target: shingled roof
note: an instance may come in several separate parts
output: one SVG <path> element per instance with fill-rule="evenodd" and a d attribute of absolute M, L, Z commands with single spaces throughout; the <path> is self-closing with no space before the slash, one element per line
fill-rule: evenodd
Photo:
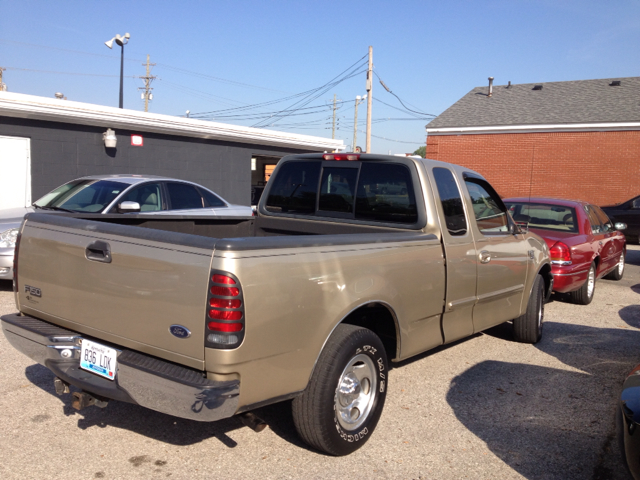
<path fill-rule="evenodd" d="M 434 129 L 458 127 L 507 126 L 524 125 L 547 125 L 634 122 L 640 121 L 640 77 L 620 78 L 557 82 L 552 82 L 511 85 L 494 85 L 492 97 L 488 97 L 488 85 L 476 87 L 427 125 L 427 133 Z"/>

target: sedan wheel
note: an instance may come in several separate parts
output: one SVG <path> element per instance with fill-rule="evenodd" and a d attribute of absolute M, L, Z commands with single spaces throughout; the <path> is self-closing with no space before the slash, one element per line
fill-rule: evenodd
<path fill-rule="evenodd" d="M 586 305 L 590 304 L 593 299 L 594 294 L 595 290 L 596 272 L 596 267 L 595 262 L 591 264 L 588 274 L 587 279 L 580 289 L 570 292 L 571 301 L 577 304 Z"/>
<path fill-rule="evenodd" d="M 625 265 L 625 252 L 623 251 L 620 256 L 619 261 L 614 270 L 608 274 L 605 278 L 615 280 L 617 281 L 623 278 L 624 273 Z"/>

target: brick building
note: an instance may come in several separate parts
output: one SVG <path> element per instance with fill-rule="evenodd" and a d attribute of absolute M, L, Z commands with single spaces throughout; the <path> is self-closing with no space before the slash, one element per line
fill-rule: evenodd
<path fill-rule="evenodd" d="M 545 196 L 585 200 L 600 205 L 616 203 L 640 194 L 640 77 L 625 78 L 476 87 L 427 125 L 426 157 L 465 166 L 483 174 L 503 197 L 520 196 Z"/>

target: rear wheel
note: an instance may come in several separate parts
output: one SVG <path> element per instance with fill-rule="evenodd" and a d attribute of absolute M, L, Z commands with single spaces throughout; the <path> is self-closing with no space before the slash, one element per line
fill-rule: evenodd
<path fill-rule="evenodd" d="M 596 267 L 595 263 L 592 263 L 589 270 L 587 279 L 581 288 L 577 290 L 570 293 L 570 297 L 572 302 L 577 304 L 586 305 L 590 304 L 593 299 L 594 294 L 595 290 L 596 272 Z"/>
<path fill-rule="evenodd" d="M 517 342 L 536 344 L 541 338 L 544 312 L 545 283 L 541 275 L 537 275 L 533 285 L 527 307 L 525 313 L 513 321 L 514 336 Z"/>
<path fill-rule="evenodd" d="M 625 251 L 621 252 L 619 261 L 614 270 L 608 274 L 604 277 L 608 279 L 617 280 L 615 281 L 621 280 L 624 274 L 625 264 Z"/>
<path fill-rule="evenodd" d="M 383 344 L 377 335 L 365 328 L 344 324 L 340 324 L 334 331 L 329 338 L 320 356 L 309 383 L 304 393 L 293 400 L 293 418 L 298 433 L 307 444 L 321 451 L 337 456 L 349 454 L 361 447 L 370 437 L 380 417 L 386 397 L 387 385 L 387 359 Z"/>

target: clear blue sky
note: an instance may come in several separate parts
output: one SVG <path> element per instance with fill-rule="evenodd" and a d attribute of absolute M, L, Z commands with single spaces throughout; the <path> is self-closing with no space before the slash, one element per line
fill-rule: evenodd
<path fill-rule="evenodd" d="M 11 92 L 51 97 L 61 91 L 71 100 L 114 106 L 118 104 L 120 47 L 109 50 L 103 43 L 118 34 L 131 33 L 131 41 L 125 48 L 125 76 L 144 76 L 143 63 L 149 53 L 156 79 L 149 111 L 178 116 L 246 106 L 276 100 L 323 86 L 364 57 L 373 45 L 374 71 L 411 110 L 438 115 L 474 87 L 487 84 L 487 76 L 495 76 L 495 85 L 634 76 L 640 76 L 640 4 L 639 0 L 597 1 L 588 0 L 432 1 L 267 1 L 70 1 L 0 0 L 0 67 L 5 67 L 4 80 Z M 338 110 L 339 128 L 335 135 L 348 145 L 352 144 L 355 96 L 365 94 L 365 73 L 360 73 L 323 92 L 305 108 L 275 122 L 271 129 L 331 137 L 331 105 L 334 93 L 343 102 Z M 429 117 L 397 110 L 380 102 L 405 110 L 397 99 L 383 89 L 374 77 L 372 151 L 378 153 L 409 153 L 425 143 L 425 127 Z M 258 117 L 285 109 L 304 97 L 257 108 L 212 114 L 214 120 L 245 125 L 270 124 Z M 144 110 L 138 87 L 144 84 L 139 78 L 124 78 L 124 108 Z M 365 102 L 359 108 L 358 145 L 365 146 Z M 231 113 L 245 117 L 224 118 Z"/>

